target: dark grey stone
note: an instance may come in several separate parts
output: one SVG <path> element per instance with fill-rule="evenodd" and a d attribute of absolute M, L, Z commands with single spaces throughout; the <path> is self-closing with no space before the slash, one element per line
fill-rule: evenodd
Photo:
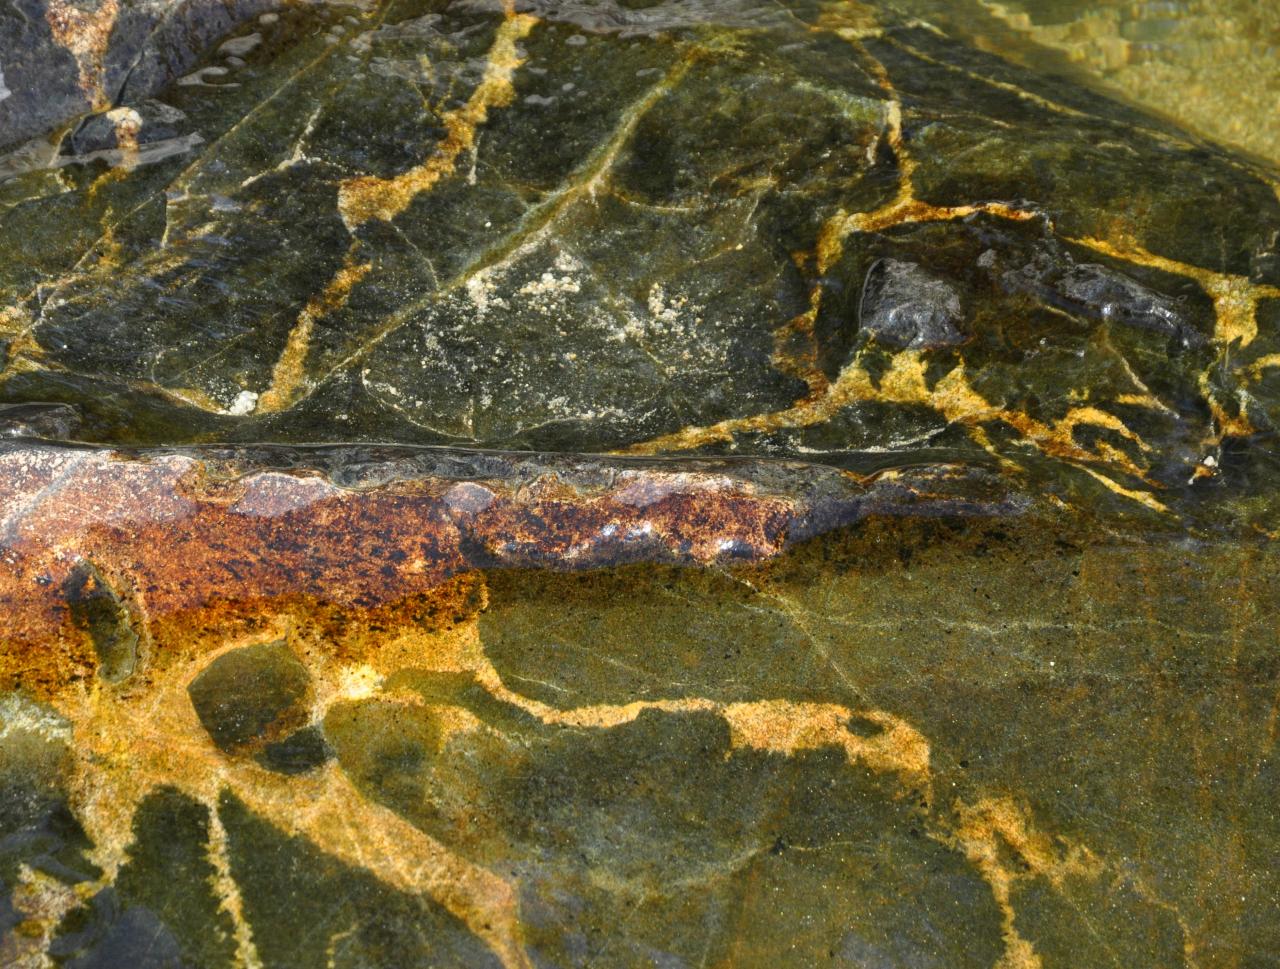
<path fill-rule="evenodd" d="M 964 316 L 959 294 L 950 284 L 930 274 L 917 264 L 890 259 L 881 259 L 868 272 L 859 309 L 859 326 L 882 342 L 897 347 L 915 349 L 955 345 L 963 342 L 964 336 L 959 327 Z"/>

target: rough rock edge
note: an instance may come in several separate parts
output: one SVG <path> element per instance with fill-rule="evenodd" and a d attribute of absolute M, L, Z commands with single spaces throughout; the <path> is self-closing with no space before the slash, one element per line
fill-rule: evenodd
<path fill-rule="evenodd" d="M 66 0 L 38 0 L 34 16 L 0 18 L 0 112 L 0 152 L 55 131 L 85 113 L 143 100 L 186 71 L 203 56 L 214 42 L 260 14 L 280 9 L 283 0 L 122 0 L 108 26 L 109 31 L 92 52 L 73 52 L 77 34 L 92 17 L 77 17 L 77 13 L 96 13 Z M 86 90 L 86 57 L 95 63 L 87 71 L 100 81 L 100 90 Z M 51 20 L 65 23 L 61 43 L 51 28 Z"/>

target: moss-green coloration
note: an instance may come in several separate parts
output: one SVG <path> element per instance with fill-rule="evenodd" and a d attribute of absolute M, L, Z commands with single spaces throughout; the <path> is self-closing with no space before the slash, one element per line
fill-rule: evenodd
<path fill-rule="evenodd" d="M 236 61 L 211 49 L 199 76 L 74 124 L 40 165 L 29 154 L 0 158 L 0 433 L 118 447 L 3 442 L 0 451 L 0 740 L 0 965 L 240 967 L 912 967 L 1261 969 L 1280 953 L 1277 698 L 1280 694 L 1280 466 L 1280 200 L 1276 173 L 1064 80 L 1004 62 L 880 4 L 838 0 L 387 0 L 357 8 L 295 9 L 239 29 Z"/>

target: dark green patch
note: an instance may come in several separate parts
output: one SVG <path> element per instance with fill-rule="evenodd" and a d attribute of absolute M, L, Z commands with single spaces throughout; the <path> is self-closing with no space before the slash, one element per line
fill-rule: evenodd
<path fill-rule="evenodd" d="M 66 919 L 51 949 L 64 965 L 78 967 L 219 967 L 231 965 L 235 954 L 232 921 L 213 891 L 217 872 L 210 860 L 209 810 L 170 788 L 151 792 L 138 806 L 133 819 L 134 839 L 127 861 L 111 886 Z"/>
<path fill-rule="evenodd" d="M 490 605 L 479 621 L 486 652 L 510 686 L 523 694 L 560 708 L 697 695 L 728 701 L 782 696 L 849 703 L 851 695 L 830 679 L 829 671 L 785 606 L 735 577 L 694 570 L 637 567 L 572 575 L 543 572 L 498 573 L 490 579 Z"/>
<path fill-rule="evenodd" d="M 332 757 L 332 751 L 326 742 L 323 733 L 316 727 L 306 727 L 265 746 L 258 758 L 259 762 L 269 769 L 286 774 L 302 774 L 321 766 Z"/>
<path fill-rule="evenodd" d="M 73 621 L 89 635 L 98 661 L 98 676 L 110 683 L 119 683 L 132 674 L 138 661 L 139 638 L 133 627 L 128 610 L 113 588 L 90 562 L 82 562 L 73 569 L 64 583 L 63 589 Z"/>
<path fill-rule="evenodd" d="M 256 748 L 281 736 L 291 727 L 299 726 L 307 714 L 305 705 L 310 689 L 310 678 L 306 669 L 283 641 L 238 648 L 223 654 L 207 666 L 190 684 L 188 693 L 201 722 L 216 745 L 225 752 L 234 753 L 246 748 Z"/>

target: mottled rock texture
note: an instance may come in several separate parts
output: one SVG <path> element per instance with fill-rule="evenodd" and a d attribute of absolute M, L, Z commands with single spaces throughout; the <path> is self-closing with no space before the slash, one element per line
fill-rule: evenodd
<path fill-rule="evenodd" d="M 1280 953 L 1277 791 L 1280 277 L 1276 173 L 1096 95 L 1010 65 L 883 6 L 849 2 L 396 0 L 362 8 L 288 8 L 218 38 L 168 86 L 118 93 L 0 165 L 0 964 L 56 966 L 494 966 L 1263 967 Z"/>
<path fill-rule="evenodd" d="M 3 0 L 0 11 L 0 150 L 60 129 L 89 112 L 136 104 L 192 66 L 215 41 L 242 23 L 278 5 L 270 0 Z"/>

